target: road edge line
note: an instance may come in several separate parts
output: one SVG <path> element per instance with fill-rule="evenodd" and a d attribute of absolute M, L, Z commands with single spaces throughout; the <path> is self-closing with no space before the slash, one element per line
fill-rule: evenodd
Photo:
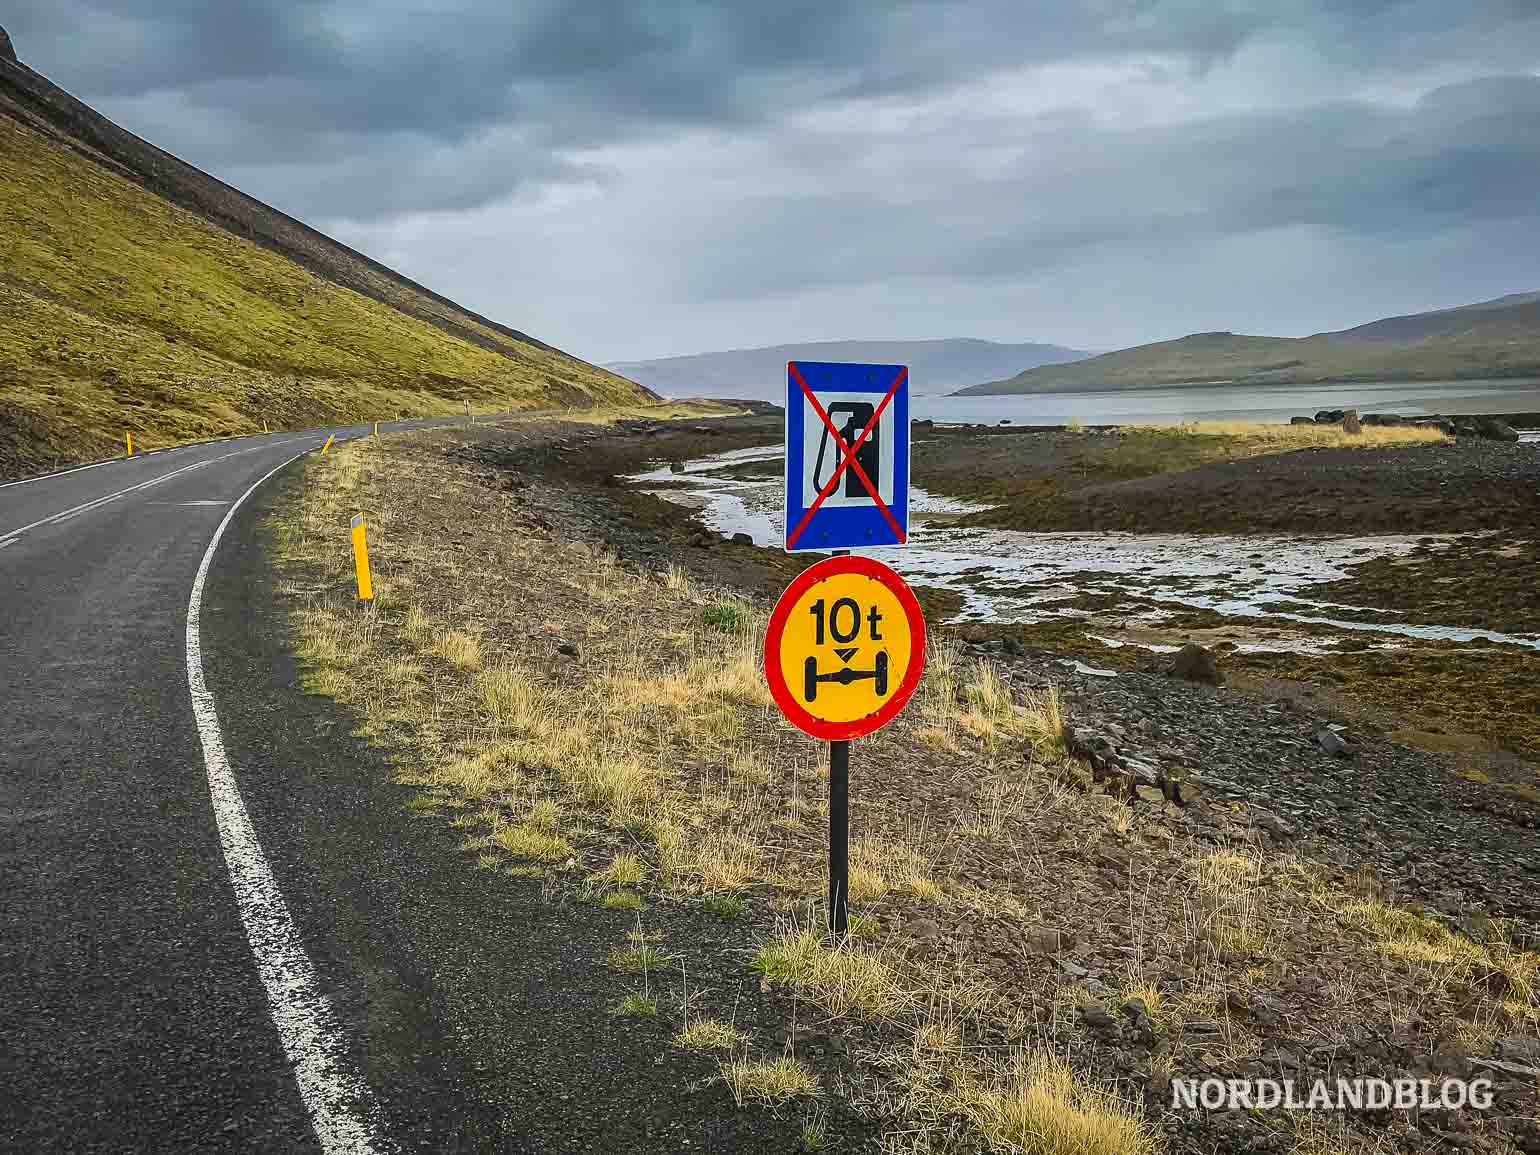
<path fill-rule="evenodd" d="M 208 543 L 194 580 L 187 611 L 186 658 L 193 713 L 200 736 L 219 837 L 237 905 L 268 1001 L 269 1009 L 320 1145 L 327 1155 L 377 1155 L 391 1149 L 380 1144 L 372 1120 L 379 1114 L 372 1092 L 346 1056 L 340 1026 L 325 994 L 258 840 L 224 748 L 213 698 L 204 679 L 200 637 L 201 606 L 208 571 L 224 532 L 240 507 L 262 484 L 305 453 L 292 456 L 260 478 L 232 504 Z"/>

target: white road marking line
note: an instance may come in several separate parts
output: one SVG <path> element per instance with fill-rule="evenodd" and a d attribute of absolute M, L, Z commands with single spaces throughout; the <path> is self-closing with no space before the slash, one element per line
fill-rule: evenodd
<path fill-rule="evenodd" d="M 268 997 L 270 1011 L 320 1143 L 327 1155 L 369 1155 L 383 1150 L 373 1122 L 378 1112 L 370 1089 L 347 1060 L 339 1024 L 325 995 L 258 841 L 224 749 L 213 698 L 206 686 L 201 658 L 200 611 L 206 577 L 221 537 L 239 507 L 267 480 L 302 453 L 267 473 L 235 501 L 213 534 L 195 577 L 187 612 L 186 659 L 193 710 L 202 743 L 214 813 L 238 908 Z"/>
<path fill-rule="evenodd" d="M 130 459 L 118 457 L 83 465 L 36 476 L 3 483 L 0 483 L 0 489 L 12 487 L 63 476 L 69 474 L 129 460 Z"/>
<path fill-rule="evenodd" d="M 5 543 L 32 529 L 64 521 L 132 493 L 193 470 L 239 455 L 273 447 L 272 445 L 263 445 L 237 451 L 191 464 L 121 490 L 92 500 L 0 535 L 0 543 Z M 283 444 L 288 442 L 272 443 Z"/>
<path fill-rule="evenodd" d="M 0 541 L 13 539 L 30 530 L 63 521 L 108 503 L 126 495 L 169 479 L 194 469 L 204 467 L 222 458 L 217 458 L 191 464 L 116 492 L 97 498 L 23 526 L 0 536 Z"/>

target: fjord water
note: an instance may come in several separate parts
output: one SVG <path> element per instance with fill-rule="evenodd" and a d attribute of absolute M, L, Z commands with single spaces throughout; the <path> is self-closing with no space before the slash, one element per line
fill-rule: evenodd
<path fill-rule="evenodd" d="M 1430 382 L 1371 382 L 1343 384 L 1257 386 L 1183 385 L 1157 388 L 963 397 L 924 393 L 924 381 L 915 382 L 910 404 L 913 417 L 947 423 L 995 424 L 1003 420 L 1026 425 L 1054 425 L 1076 420 L 1086 424 L 1174 424 L 1194 420 L 1247 420 L 1285 423 L 1294 415 L 1314 415 L 1318 410 L 1356 408 L 1362 412 L 1393 412 L 1406 415 L 1540 412 L 1540 378 Z"/>

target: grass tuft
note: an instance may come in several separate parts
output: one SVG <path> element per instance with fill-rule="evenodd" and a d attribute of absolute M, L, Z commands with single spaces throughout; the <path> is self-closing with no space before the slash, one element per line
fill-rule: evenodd
<path fill-rule="evenodd" d="M 740 1059 L 722 1064 L 723 1077 L 739 1106 L 752 1102 L 774 1105 L 799 1097 L 815 1097 L 820 1093 L 816 1078 L 807 1066 L 795 1058 L 784 1056 L 767 1060 Z"/>
<path fill-rule="evenodd" d="M 729 1050 L 746 1042 L 748 1036 L 732 1024 L 712 1017 L 699 1017 L 688 1020 L 673 1037 L 676 1045 L 693 1050 Z"/>
<path fill-rule="evenodd" d="M 1154 1155 L 1159 1149 L 1153 1133 L 1141 1115 L 1112 1094 L 1080 1082 L 1064 1059 L 1036 1053 L 1021 1057 L 1010 1077 L 999 1083 L 982 1086 L 965 1077 L 952 1097 L 952 1105 L 991 1141 L 1005 1148 L 1045 1155 Z"/>
<path fill-rule="evenodd" d="M 659 1010 L 657 995 L 645 992 L 629 992 L 610 1007 L 608 1013 L 613 1017 L 641 1017 L 654 1018 L 658 1016 Z"/>

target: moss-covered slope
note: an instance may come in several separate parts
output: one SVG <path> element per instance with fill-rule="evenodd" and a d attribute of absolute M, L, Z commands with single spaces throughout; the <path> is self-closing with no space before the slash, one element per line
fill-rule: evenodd
<path fill-rule="evenodd" d="M 0 478 L 115 451 L 126 428 L 145 446 L 184 439 L 350 420 L 462 412 L 467 401 L 477 411 L 631 402 L 650 396 L 635 384 L 457 307 L 292 221 L 328 261 L 292 259 L 276 244 L 257 244 L 163 197 L 118 164 L 14 103 L 0 102 Z"/>

